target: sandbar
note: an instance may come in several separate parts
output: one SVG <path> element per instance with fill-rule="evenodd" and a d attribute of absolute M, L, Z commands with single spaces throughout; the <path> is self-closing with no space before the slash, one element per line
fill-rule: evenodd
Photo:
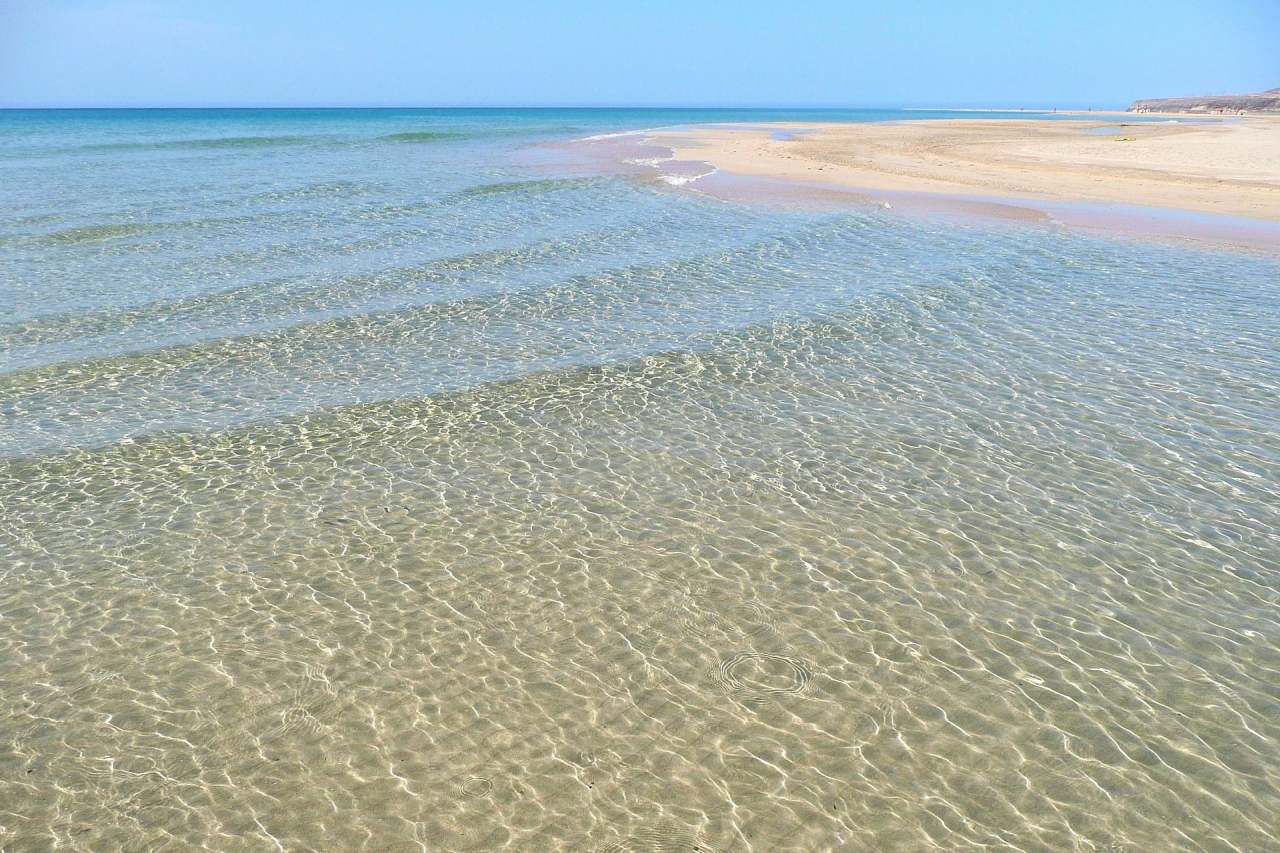
<path fill-rule="evenodd" d="M 944 196 L 1120 203 L 1280 222 L 1280 116 L 1254 116 L 1218 121 L 1128 121 L 1118 116 L 1104 121 L 1075 120 L 961 119 L 844 124 L 717 125 L 652 132 L 645 141 L 671 149 L 676 161 L 702 161 L 730 174 L 844 187 L 868 193 L 923 193 Z"/>

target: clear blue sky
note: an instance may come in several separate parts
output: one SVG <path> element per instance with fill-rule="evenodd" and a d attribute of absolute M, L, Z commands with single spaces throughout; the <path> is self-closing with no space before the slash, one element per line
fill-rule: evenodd
<path fill-rule="evenodd" d="M 1119 106 L 1134 98 L 1280 88 L 1280 0 L 761 0 L 718 2 L 654 0 L 468 0 L 457 2 L 394 0 L 0 0 L 0 106 L 456 105 Z"/>

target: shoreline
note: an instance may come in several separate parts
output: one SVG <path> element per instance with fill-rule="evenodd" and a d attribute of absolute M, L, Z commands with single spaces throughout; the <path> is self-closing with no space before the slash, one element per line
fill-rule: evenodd
<path fill-rule="evenodd" d="M 1269 248 L 1280 248 L 1280 117 L 1249 117 L 1225 121 L 1193 122 L 942 119 L 854 124 L 757 123 L 653 130 L 637 136 L 643 146 L 670 151 L 663 164 L 700 177 L 677 183 L 660 174 L 659 180 L 728 200 L 851 201 L 928 211 L 991 215 L 1164 236 L 1203 238 Z"/>

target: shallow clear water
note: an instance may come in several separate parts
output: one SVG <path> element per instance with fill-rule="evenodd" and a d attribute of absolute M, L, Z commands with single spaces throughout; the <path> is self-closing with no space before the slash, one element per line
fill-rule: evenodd
<path fill-rule="evenodd" d="M 0 848 L 6 849 L 487 850 L 1274 850 L 1280 809 L 1280 258 L 1126 242 L 1037 227 L 922 222 L 864 210 L 784 211 L 731 204 L 573 168 L 544 143 L 629 128 L 705 121 L 887 117 L 883 114 L 531 111 L 0 112 Z"/>

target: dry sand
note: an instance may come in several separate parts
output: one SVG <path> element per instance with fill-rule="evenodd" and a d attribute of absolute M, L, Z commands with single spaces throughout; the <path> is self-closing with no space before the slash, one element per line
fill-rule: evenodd
<path fill-rule="evenodd" d="M 672 148 L 677 160 L 701 160 L 732 174 L 816 182 L 874 192 L 916 192 L 948 195 L 1125 203 L 1280 221 L 1280 117 L 1253 117 L 1213 123 L 1126 123 L 1119 117 L 1110 121 L 1000 120 L 971 119 L 852 124 L 719 126 L 653 133 L 651 142 Z M 779 131 L 793 131 L 793 138 L 777 138 Z"/>

